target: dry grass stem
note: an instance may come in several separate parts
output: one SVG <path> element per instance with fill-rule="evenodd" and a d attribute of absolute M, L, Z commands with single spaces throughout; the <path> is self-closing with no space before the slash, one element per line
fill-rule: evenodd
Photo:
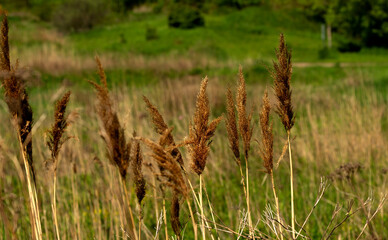
<path fill-rule="evenodd" d="M 294 201 L 293 178 L 293 171 L 292 154 L 290 140 L 290 133 L 291 129 L 294 125 L 295 119 L 291 98 L 291 93 L 292 93 L 290 84 L 292 73 L 291 53 L 288 49 L 285 42 L 283 33 L 280 36 L 279 47 L 276 52 L 277 62 L 273 61 L 273 70 L 270 71 L 271 75 L 274 80 L 274 89 L 277 100 L 276 111 L 280 118 L 285 129 L 287 133 L 288 147 L 289 152 L 290 168 L 290 178 L 291 200 L 291 216 L 292 236 L 295 240 L 295 224 Z"/>

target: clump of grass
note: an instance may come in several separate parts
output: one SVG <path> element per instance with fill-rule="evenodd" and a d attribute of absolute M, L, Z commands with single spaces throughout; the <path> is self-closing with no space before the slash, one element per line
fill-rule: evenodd
<path fill-rule="evenodd" d="M 58 240 L 60 239 L 58 222 L 57 219 L 56 196 L 57 169 L 58 161 L 58 155 L 60 150 L 62 146 L 70 137 L 63 137 L 64 134 L 69 124 L 68 121 L 68 116 L 65 115 L 68 102 L 70 98 L 71 92 L 65 93 L 63 97 L 56 104 L 54 116 L 54 123 L 51 128 L 48 132 L 48 139 L 46 143 L 49 148 L 51 152 L 51 158 L 46 162 L 46 166 L 52 169 L 54 177 L 53 178 L 53 190 L 52 207 L 54 222 L 56 229 L 56 235 Z"/>
<path fill-rule="evenodd" d="M 33 113 L 28 100 L 28 95 L 21 78 L 17 75 L 18 63 L 14 66 L 11 66 L 9 50 L 8 33 L 8 19 L 6 13 L 1 13 L 2 17 L 0 46 L 1 54 L 0 52 L 1 81 L 4 89 L 5 101 L 12 117 L 13 123 L 18 135 L 18 139 L 24 164 L 26 174 L 31 213 L 30 216 L 34 239 L 42 239 L 42 233 L 39 210 L 38 200 L 36 190 L 36 182 L 35 171 L 33 166 L 32 143 L 32 136 L 31 136 L 33 120 Z"/>
<path fill-rule="evenodd" d="M 276 52 L 277 62 L 273 61 L 273 70 L 270 71 L 271 75 L 274 80 L 274 87 L 275 95 L 277 99 L 276 109 L 276 113 L 278 114 L 287 133 L 290 165 L 290 178 L 291 200 L 291 218 L 292 236 L 295 240 L 295 223 L 294 202 L 293 179 L 293 168 L 290 139 L 291 130 L 295 122 L 295 117 L 291 97 L 292 92 L 291 89 L 292 63 L 291 62 L 291 51 L 289 51 L 285 42 L 283 33 L 280 36 L 279 47 Z"/>

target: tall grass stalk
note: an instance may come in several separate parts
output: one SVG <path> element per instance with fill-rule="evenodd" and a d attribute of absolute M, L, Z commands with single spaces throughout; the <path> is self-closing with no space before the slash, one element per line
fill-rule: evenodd
<path fill-rule="evenodd" d="M 273 61 L 273 70 L 270 70 L 271 76 L 274 80 L 274 87 L 275 95 L 277 99 L 276 112 L 279 116 L 286 131 L 287 135 L 289 153 L 290 167 L 290 171 L 291 209 L 291 218 L 292 236 L 295 240 L 295 217 L 294 206 L 293 167 L 290 138 L 290 132 L 295 122 L 295 117 L 291 97 L 291 93 L 292 93 L 290 84 L 292 73 L 291 53 L 288 49 L 284 39 L 284 35 L 282 34 L 280 35 L 279 48 L 276 50 L 277 62 Z"/>
<path fill-rule="evenodd" d="M 290 131 L 287 131 L 288 143 L 289 154 L 290 172 L 290 181 L 291 207 L 291 217 L 292 235 L 294 240 L 295 238 L 295 220 L 294 203 L 294 196 L 293 179 L 294 179 L 293 174 L 293 167 L 292 154 L 290 140 Z"/>

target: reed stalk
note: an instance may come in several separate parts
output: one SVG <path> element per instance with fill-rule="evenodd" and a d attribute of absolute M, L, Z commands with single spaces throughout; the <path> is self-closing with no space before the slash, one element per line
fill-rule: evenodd
<path fill-rule="evenodd" d="M 292 64 L 291 59 L 291 51 L 289 51 L 284 39 L 284 35 L 280 34 L 279 48 L 276 50 L 277 62 L 273 61 L 273 68 L 270 72 L 271 76 L 274 80 L 274 90 L 277 101 L 276 108 L 276 112 L 279 116 L 282 123 L 286 131 L 288 144 L 290 165 L 290 180 L 291 200 L 290 198 L 291 206 L 291 218 L 292 236 L 295 240 L 295 218 L 294 205 L 293 166 L 292 155 L 291 153 L 290 132 L 295 122 L 295 115 L 293 109 L 292 101 L 291 97 L 292 93 L 291 88 Z"/>
<path fill-rule="evenodd" d="M 293 167 L 292 156 L 290 140 L 290 131 L 287 131 L 288 143 L 289 154 L 290 170 L 290 182 L 291 200 L 291 218 L 292 234 L 294 240 L 295 238 L 295 221 L 294 202 L 294 198 L 293 179 Z"/>

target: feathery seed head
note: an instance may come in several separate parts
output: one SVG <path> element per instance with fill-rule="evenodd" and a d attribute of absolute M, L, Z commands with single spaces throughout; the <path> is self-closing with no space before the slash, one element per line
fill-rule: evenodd
<path fill-rule="evenodd" d="M 70 137 L 62 138 L 68 126 L 68 116 L 65 115 L 68 102 L 70 98 L 71 92 L 69 91 L 64 94 L 64 95 L 56 104 L 54 116 L 54 123 L 51 128 L 48 132 L 48 139 L 46 143 L 49 148 L 51 152 L 51 163 L 54 163 L 54 172 L 56 169 L 56 161 L 59 152 L 62 146 Z"/>
<path fill-rule="evenodd" d="M 190 124 L 189 130 L 188 145 L 188 149 L 191 155 L 192 161 L 191 168 L 199 175 L 201 175 L 206 165 L 207 158 L 210 150 L 209 146 L 209 142 L 211 138 L 214 134 L 217 126 L 222 119 L 222 117 L 215 119 L 208 124 L 209 120 L 210 110 L 208 97 L 206 93 L 206 89 L 208 81 L 208 77 L 205 77 L 201 84 L 200 90 L 197 96 L 196 109 L 193 119 L 193 124 Z"/>
<path fill-rule="evenodd" d="M 138 202 L 141 205 L 142 200 L 144 199 L 146 192 L 146 184 L 142 171 L 143 158 L 139 140 L 134 140 L 134 148 L 131 163 L 132 161 L 132 169 L 134 177 L 134 180 L 136 188 L 135 190 Z M 136 135 L 136 133 L 134 133 L 134 138 Z"/>
<path fill-rule="evenodd" d="M 292 93 L 290 83 L 292 74 L 291 51 L 289 51 L 285 42 L 283 33 L 280 37 L 279 49 L 277 49 L 276 54 L 277 58 L 277 62 L 273 61 L 273 70 L 270 70 L 271 76 L 274 80 L 274 89 L 277 100 L 276 112 L 279 116 L 287 132 L 289 132 L 293 126 L 295 119 L 291 98 Z"/>
<path fill-rule="evenodd" d="M 18 65 L 17 62 L 14 67 L 11 68 L 9 51 L 8 32 L 8 21 L 6 13 L 2 13 L 3 17 L 1 25 L 0 50 L 0 62 L 1 82 L 4 89 L 5 101 L 8 107 L 10 113 L 14 119 L 20 139 L 25 147 L 27 161 L 31 168 L 34 182 L 35 182 L 35 172 L 33 166 L 31 133 L 33 120 L 33 113 L 30 105 L 28 101 L 28 96 L 22 80 L 16 73 Z"/>
<path fill-rule="evenodd" d="M 266 89 L 263 99 L 263 102 L 262 107 L 260 113 L 260 122 L 262 139 L 260 149 L 260 154 L 264 162 L 264 167 L 266 168 L 267 172 L 267 173 L 271 173 L 273 168 L 273 140 L 272 123 L 270 123 L 270 119 L 269 118 L 271 107 L 269 102 L 268 93 Z"/>
<path fill-rule="evenodd" d="M 235 110 L 235 105 L 232 92 L 230 88 L 228 88 L 227 93 L 227 118 L 225 119 L 228 136 L 230 147 L 235 157 L 235 161 L 239 166 L 241 164 L 240 160 L 239 141 L 237 126 Z"/>
<path fill-rule="evenodd" d="M 147 106 L 148 111 L 151 117 L 155 130 L 159 135 L 163 135 L 168 128 L 167 124 L 165 122 L 163 117 L 158 110 L 150 101 L 147 97 L 143 96 L 143 99 Z M 165 137 L 163 143 L 161 141 L 160 143 L 163 147 L 167 146 L 172 147 L 170 146 L 175 146 L 175 142 L 172 133 L 171 134 L 172 128 Z M 182 156 L 178 148 L 172 148 L 171 150 L 171 154 L 178 162 L 181 166 L 181 167 L 185 165 L 184 164 Z"/>
<path fill-rule="evenodd" d="M 1 52 L 0 65 L 1 70 L 5 71 L 9 71 L 11 70 L 10 57 L 9 52 L 8 33 L 8 19 L 6 13 L 0 13 L 2 15 L 3 15 L 1 26 L 1 33 L 0 48 Z"/>
<path fill-rule="evenodd" d="M 116 164 L 123 179 L 125 179 L 130 161 L 130 148 L 131 144 L 127 144 L 125 137 L 124 130 L 121 126 L 116 112 L 113 109 L 112 103 L 110 99 L 109 92 L 107 85 L 106 75 L 105 74 L 101 63 L 98 57 L 96 57 L 96 60 L 98 68 L 98 72 L 100 77 L 101 85 L 91 81 L 89 81 L 95 88 L 97 92 L 98 103 L 97 108 L 97 112 L 102 122 L 105 131 L 107 136 L 104 140 L 107 146 L 110 160 Z"/>
<path fill-rule="evenodd" d="M 236 101 L 237 101 L 238 123 L 240 134 L 242 138 L 245 157 L 248 158 L 248 154 L 250 147 L 251 137 L 252 139 L 253 126 L 251 126 L 251 122 L 253 111 L 251 111 L 247 116 L 246 103 L 247 95 L 246 90 L 245 81 L 242 70 L 242 68 L 240 65 L 239 70 L 239 85 L 237 93 L 237 97 Z"/>
<path fill-rule="evenodd" d="M 185 197 L 188 197 L 188 189 L 179 165 L 175 158 L 171 155 L 172 154 L 161 145 L 150 140 L 145 138 L 140 138 L 140 140 L 144 142 L 152 152 L 152 157 L 156 162 L 159 168 L 163 170 L 160 171 L 161 176 L 166 180 L 165 184 L 170 187 L 173 191 L 182 195 Z"/>

